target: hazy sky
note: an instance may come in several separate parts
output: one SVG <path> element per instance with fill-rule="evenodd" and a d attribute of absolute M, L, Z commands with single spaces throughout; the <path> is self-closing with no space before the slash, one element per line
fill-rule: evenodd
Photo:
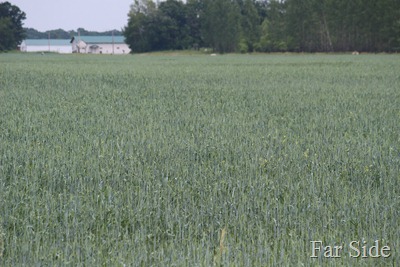
<path fill-rule="evenodd" d="M 80 27 L 93 31 L 103 31 L 115 29 L 120 30 L 127 24 L 129 9 L 134 0 L 70 0 L 66 1 L 56 0 L 0 0 L 1 3 L 7 1 L 14 5 L 18 6 L 22 11 L 26 13 L 26 20 L 24 20 L 24 27 L 31 28 L 41 31 L 51 30 L 60 28 L 67 31 L 71 30 L 75 30 Z"/>

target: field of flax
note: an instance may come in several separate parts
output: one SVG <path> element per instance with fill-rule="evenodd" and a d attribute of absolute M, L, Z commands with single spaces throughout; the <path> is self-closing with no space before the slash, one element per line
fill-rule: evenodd
<path fill-rule="evenodd" d="M 211 57 L 204 55 L 81 56 L 77 55 L 0 54 L 0 266 L 320 266 L 394 266 L 400 262 L 400 59 L 398 55 L 230 55 Z M 390 247 L 390 257 L 351 258 L 350 241 L 359 241 L 369 249 L 375 240 Z M 338 258 L 327 258 L 322 248 L 313 259 L 311 241 L 319 240 L 326 246 L 342 245 L 343 249 Z"/>

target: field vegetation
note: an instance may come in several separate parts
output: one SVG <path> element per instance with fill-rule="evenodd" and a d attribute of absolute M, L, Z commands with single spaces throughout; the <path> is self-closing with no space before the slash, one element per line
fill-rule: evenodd
<path fill-rule="evenodd" d="M 123 57 L 109 56 L 1 54 L 0 59 L 0 266 L 394 266 L 400 262 L 400 58 L 396 55 L 228 55 L 212 57 L 204 55 L 138 55 Z M 378 239 L 392 250 L 389 258 L 349 258 L 348 243 L 357 239 L 371 244 Z M 340 259 L 311 258 L 311 240 L 321 240 L 326 245 L 344 245 Z"/>

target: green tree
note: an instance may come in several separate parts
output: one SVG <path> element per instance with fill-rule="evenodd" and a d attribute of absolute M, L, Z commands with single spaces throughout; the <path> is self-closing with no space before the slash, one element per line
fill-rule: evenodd
<path fill-rule="evenodd" d="M 266 16 L 261 25 L 261 31 L 259 41 L 256 45 L 256 50 L 264 52 L 277 52 L 286 51 L 288 48 L 289 39 L 288 35 L 286 31 L 287 27 L 286 20 L 286 3 L 279 1 L 273 0 L 268 3 L 266 12 Z"/>
<path fill-rule="evenodd" d="M 50 36 L 51 39 L 68 39 L 72 37 L 68 32 L 62 29 L 54 29 L 56 30 L 51 30 L 46 32 L 48 36 Z"/>
<path fill-rule="evenodd" d="M 124 33 L 127 41 L 131 46 L 132 51 L 137 52 L 170 49 L 186 49 L 191 47 L 208 46 L 221 53 L 238 51 L 242 52 L 261 51 L 265 52 L 286 51 L 324 52 L 357 50 L 362 51 L 400 51 L 400 0 L 394 0 L 288 0 L 189 0 L 185 1 L 169 0 L 161 2 L 158 6 L 151 0 L 136 0 L 132 6 L 127 26 Z M 7 25 L 8 21 L 2 21 L 3 29 Z"/>
<path fill-rule="evenodd" d="M 202 27 L 203 35 L 207 44 L 211 46 L 215 51 L 220 53 L 233 52 L 237 50 L 240 34 L 240 9 L 235 1 L 227 0 L 204 0 L 205 4 L 203 22 Z"/>
<path fill-rule="evenodd" d="M 164 15 L 163 13 L 158 10 L 157 12 L 147 17 L 145 28 L 150 51 L 155 51 L 168 50 L 175 49 L 175 45 L 174 41 L 176 41 L 176 36 L 178 33 L 178 29 L 176 24 L 174 20 L 168 16 Z"/>
<path fill-rule="evenodd" d="M 128 25 L 124 29 L 123 35 L 124 33 L 126 43 L 129 45 L 132 52 L 143 52 L 150 51 L 151 49 L 147 36 L 147 32 L 145 28 L 147 21 L 146 15 L 140 12 L 135 13 L 131 12 L 129 16 Z"/>
<path fill-rule="evenodd" d="M 154 2 L 150 0 L 135 0 L 131 6 L 130 11 L 128 14 L 128 25 L 124 28 L 123 33 L 126 43 L 129 45 L 132 52 L 146 52 L 152 50 L 152 43 L 155 41 L 151 38 L 158 38 L 151 31 L 152 18 L 156 17 L 156 6 Z"/>
<path fill-rule="evenodd" d="M 25 37 L 25 33 L 23 27 L 23 22 L 26 18 L 26 14 L 20 10 L 17 6 L 13 5 L 8 2 L 0 3 L 0 51 L 5 51 L 10 50 L 18 48 L 17 47 L 22 41 Z"/>
<path fill-rule="evenodd" d="M 239 45 L 240 52 L 253 52 L 255 44 L 256 44 L 260 37 L 260 18 L 254 0 L 240 0 L 239 2 L 241 13 L 241 37 Z"/>
<path fill-rule="evenodd" d="M 185 49 L 190 47 L 193 42 L 190 36 L 190 31 L 188 23 L 187 25 L 186 7 L 184 3 L 176 0 L 168 0 L 164 2 L 161 2 L 158 9 L 161 13 L 159 15 L 160 17 L 164 17 L 163 21 L 167 24 L 160 25 L 163 29 L 163 35 L 167 39 L 163 40 L 167 45 L 167 49 Z"/>
<path fill-rule="evenodd" d="M 186 3 L 186 21 L 189 29 L 189 33 L 190 39 L 192 43 L 192 47 L 196 49 L 204 45 L 204 41 L 203 39 L 201 25 L 202 17 L 204 13 L 204 1 L 202 0 L 187 0 Z"/>
<path fill-rule="evenodd" d="M 394 0 L 383 0 L 379 1 L 369 0 L 355 0 L 351 1 L 343 0 L 289 0 L 285 1 L 287 5 L 285 14 L 287 23 L 286 32 L 292 38 L 287 49 L 298 51 L 349 51 L 353 50 L 377 52 L 378 51 L 395 51 L 400 44 L 396 37 L 399 36 L 399 31 L 396 25 L 400 18 L 400 1 Z"/>
<path fill-rule="evenodd" d="M 124 30 L 124 35 L 127 42 L 133 52 L 143 52 L 159 50 L 186 49 L 198 46 L 201 40 L 199 18 L 200 10 L 198 9 L 201 1 L 192 0 L 187 3 L 175 0 L 169 0 L 162 2 L 157 6 L 151 0 L 143 1 L 137 1 L 131 6 L 131 10 L 128 16 L 128 24 Z"/>
<path fill-rule="evenodd" d="M 44 39 L 48 37 L 44 32 L 41 32 L 35 29 L 31 28 L 25 28 L 26 36 L 27 39 Z"/>

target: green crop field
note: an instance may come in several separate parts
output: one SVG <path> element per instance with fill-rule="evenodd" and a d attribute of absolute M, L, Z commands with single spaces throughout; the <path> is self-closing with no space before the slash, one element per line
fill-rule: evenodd
<path fill-rule="evenodd" d="M 0 266 L 398 266 L 400 262 L 400 55 L 225 55 L 221 56 L 164 54 L 123 56 L 100 56 L 20 54 L 0 54 Z"/>

